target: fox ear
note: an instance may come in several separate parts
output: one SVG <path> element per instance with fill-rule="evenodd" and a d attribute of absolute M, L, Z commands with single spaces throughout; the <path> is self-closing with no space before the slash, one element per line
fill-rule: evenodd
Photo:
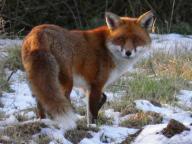
<path fill-rule="evenodd" d="M 120 18 L 119 16 L 110 12 L 105 12 L 105 17 L 108 28 L 112 30 L 119 26 L 120 24 L 121 19 Z"/>
<path fill-rule="evenodd" d="M 152 30 L 154 23 L 154 14 L 150 11 L 149 11 L 145 13 L 138 18 L 138 22 L 140 23 L 141 27 L 142 27 L 148 30 Z"/>

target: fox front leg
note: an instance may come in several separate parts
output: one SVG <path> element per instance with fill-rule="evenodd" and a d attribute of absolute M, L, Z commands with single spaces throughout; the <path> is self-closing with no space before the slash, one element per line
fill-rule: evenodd
<path fill-rule="evenodd" d="M 94 90 L 92 90 L 89 97 L 89 106 L 90 114 L 89 119 L 90 117 L 89 122 L 94 123 L 96 123 L 98 117 L 98 113 L 101 108 L 106 101 L 107 98 L 105 94 L 100 91 Z"/>

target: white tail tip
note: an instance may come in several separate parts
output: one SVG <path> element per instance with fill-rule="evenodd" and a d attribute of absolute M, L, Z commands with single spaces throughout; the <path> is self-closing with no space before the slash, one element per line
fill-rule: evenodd
<path fill-rule="evenodd" d="M 74 110 L 70 110 L 66 113 L 62 114 L 55 117 L 54 120 L 59 127 L 66 131 L 67 130 L 76 128 L 76 123 L 77 119 L 78 119 L 76 115 L 73 111 Z"/>

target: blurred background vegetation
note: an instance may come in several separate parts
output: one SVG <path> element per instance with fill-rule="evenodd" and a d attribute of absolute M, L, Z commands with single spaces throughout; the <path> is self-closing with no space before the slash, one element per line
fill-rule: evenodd
<path fill-rule="evenodd" d="M 156 25 L 156 33 L 166 33 L 175 32 L 185 34 L 192 34 L 192 1 L 190 0 L 0 0 L 0 30 L 1 34 L 23 36 L 29 32 L 33 27 L 40 24 L 47 23 L 56 24 L 64 27 L 70 29 L 85 29 L 92 28 L 96 27 L 105 23 L 104 18 L 104 11 L 110 11 L 122 16 L 126 15 L 136 17 L 145 12 L 151 9 L 155 14 L 157 18 Z"/>

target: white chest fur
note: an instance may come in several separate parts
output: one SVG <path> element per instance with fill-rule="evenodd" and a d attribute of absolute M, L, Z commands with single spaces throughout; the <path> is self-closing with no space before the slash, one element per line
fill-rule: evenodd
<path fill-rule="evenodd" d="M 115 81 L 119 78 L 120 78 L 121 75 L 125 74 L 128 70 L 128 68 L 129 64 L 127 60 L 121 61 L 116 60 L 114 61 L 115 63 L 115 68 L 111 70 L 111 71 L 108 78 L 107 83 L 106 81 L 105 87 L 109 85 Z"/>
<path fill-rule="evenodd" d="M 142 48 L 137 48 L 137 53 L 132 54 L 132 56 L 128 58 L 123 57 L 120 51 L 119 52 L 120 47 L 118 46 L 116 46 L 110 43 L 108 43 L 107 46 L 111 53 L 112 53 L 112 57 L 113 61 L 115 64 L 115 68 L 111 70 L 110 74 L 107 81 L 105 85 L 105 87 L 109 85 L 115 81 L 119 78 L 120 78 L 120 76 L 128 72 L 129 71 L 131 71 L 136 63 L 144 54 L 146 49 Z"/>

